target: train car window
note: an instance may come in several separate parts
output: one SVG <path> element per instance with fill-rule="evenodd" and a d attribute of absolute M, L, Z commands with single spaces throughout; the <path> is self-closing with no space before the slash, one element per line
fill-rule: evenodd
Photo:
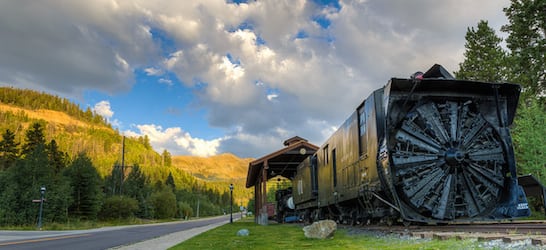
<path fill-rule="evenodd" d="M 334 149 L 332 149 L 332 161 L 333 179 L 333 186 L 336 187 L 337 185 L 337 172 L 336 155 L 336 150 Z"/>
<path fill-rule="evenodd" d="M 367 142 L 366 138 L 366 106 L 368 106 L 368 101 L 366 101 L 358 110 L 359 133 L 359 155 L 362 156 L 366 154 L 367 147 L 366 146 Z"/>

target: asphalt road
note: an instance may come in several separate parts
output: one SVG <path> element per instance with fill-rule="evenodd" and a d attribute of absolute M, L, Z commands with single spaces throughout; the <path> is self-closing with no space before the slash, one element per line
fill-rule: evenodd
<path fill-rule="evenodd" d="M 229 215 L 217 217 L 187 221 L 145 225 L 113 227 L 87 230 L 67 231 L 0 231 L 0 249 L 71 249 L 86 250 L 105 249 L 132 244 L 169 234 L 218 223 L 225 221 L 229 221 Z M 239 217 L 235 213 L 234 218 Z"/>

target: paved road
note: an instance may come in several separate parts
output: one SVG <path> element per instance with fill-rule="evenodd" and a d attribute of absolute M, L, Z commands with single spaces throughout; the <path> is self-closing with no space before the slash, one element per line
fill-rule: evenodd
<path fill-rule="evenodd" d="M 114 248 L 120 246 L 133 244 L 139 242 L 156 238 L 165 235 L 177 232 L 189 230 L 223 222 L 229 222 L 229 215 L 217 217 L 197 220 L 146 225 L 112 227 L 88 230 L 66 231 L 0 231 L 0 249 L 68 249 L 89 250 Z"/>

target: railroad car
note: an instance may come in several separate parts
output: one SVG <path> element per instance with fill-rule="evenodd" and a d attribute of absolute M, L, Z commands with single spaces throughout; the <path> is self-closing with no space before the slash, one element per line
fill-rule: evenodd
<path fill-rule="evenodd" d="M 391 223 L 395 221 L 430 223 L 436 224 L 473 221 L 510 219 L 529 215 L 530 211 L 522 188 L 517 182 L 516 165 L 509 127 L 513 121 L 521 88 L 518 84 L 456 80 L 441 66 L 436 64 L 425 73 L 417 72 L 409 78 L 391 78 L 387 85 L 375 91 L 359 105 L 351 115 L 315 153 L 300 164 L 293 180 L 293 190 L 283 195 L 292 195 L 298 217 L 307 222 L 327 218 L 351 224 L 364 223 L 381 220 Z"/>

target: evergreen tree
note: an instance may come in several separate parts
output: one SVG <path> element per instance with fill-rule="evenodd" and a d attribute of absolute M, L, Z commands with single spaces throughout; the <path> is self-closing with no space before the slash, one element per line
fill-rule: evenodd
<path fill-rule="evenodd" d="M 45 145 L 45 138 L 43 130 L 44 130 L 43 125 L 40 123 L 34 123 L 29 130 L 27 130 L 26 134 L 25 143 L 23 146 L 22 153 L 26 155 L 30 153 L 38 147 L 44 147 Z"/>
<path fill-rule="evenodd" d="M 173 176 L 171 172 L 169 172 L 169 174 L 165 182 L 165 185 L 171 188 L 171 189 L 174 193 L 176 191 L 176 187 Z"/>
<path fill-rule="evenodd" d="M 518 167 L 518 170 L 524 174 L 532 174 L 546 184 L 546 137 L 543 135 L 546 135 L 546 114 L 544 105 L 541 106 L 537 101 L 533 100 L 527 105 L 521 105 L 518 111 L 518 119 L 516 119 L 513 131 L 513 136 Z"/>
<path fill-rule="evenodd" d="M 115 164 L 112 169 L 110 175 L 105 178 L 105 184 L 104 191 L 105 189 L 105 194 L 109 196 L 112 195 L 121 195 L 121 182 L 122 174 L 121 165 L 119 164 Z"/>
<path fill-rule="evenodd" d="M 516 118 L 514 124 L 513 134 L 518 170 L 523 173 L 531 173 L 546 182 L 545 164 L 546 158 L 543 152 L 544 148 L 544 136 L 545 132 L 544 120 L 546 116 L 546 105 L 545 101 L 546 91 L 546 0 L 511 0 L 511 5 L 504 10 L 509 22 L 500 29 L 509 34 L 506 40 L 507 46 L 510 50 L 510 69 L 512 81 L 523 85 L 523 92 Z"/>
<path fill-rule="evenodd" d="M 466 40 L 464 56 L 465 56 L 465 60 L 459 64 L 459 71 L 455 72 L 457 79 L 485 81 L 488 82 L 501 82 L 506 81 L 506 54 L 500 46 L 502 39 L 498 37 L 493 29 L 489 27 L 487 21 L 481 20 L 478 24 L 476 29 L 472 28 L 468 28 L 465 36 Z"/>
<path fill-rule="evenodd" d="M 89 158 L 85 154 L 81 154 L 65 169 L 64 174 L 69 180 L 71 188 L 71 194 L 73 201 L 69 208 L 69 213 L 77 217 L 85 219 L 95 219 L 101 207 L 101 179 L 96 169 Z"/>
<path fill-rule="evenodd" d="M 41 186 L 46 188 L 46 197 L 47 201 L 44 205 L 44 222 L 51 221 L 62 222 L 66 220 L 68 204 L 71 200 L 68 190 L 68 183 L 62 178 L 56 178 L 53 168 L 49 164 L 47 155 L 43 146 L 39 145 L 24 158 L 17 161 L 15 167 L 8 169 L 7 174 L 9 180 L 5 182 L 5 188 L 0 196 L 6 206 L 1 207 L 9 212 L 4 212 L 7 220 L 2 223 L 20 225 L 27 225 L 36 223 L 37 209 L 37 205 L 30 202 L 32 200 L 39 199 Z"/>
<path fill-rule="evenodd" d="M 511 66 L 514 82 L 518 82 L 524 86 L 524 100 L 528 97 L 543 97 L 546 93 L 546 0 L 511 0 L 511 5 L 503 9 L 510 23 L 503 26 L 501 30 L 509 33 L 506 40 L 507 46 L 511 51 Z"/>
<path fill-rule="evenodd" d="M 59 149 L 57 144 L 55 140 L 51 140 L 47 147 L 46 147 L 50 164 L 53 168 L 55 172 L 55 173 L 59 173 L 66 165 L 66 163 L 65 158 L 66 160 L 65 154 L 61 151 Z"/>
<path fill-rule="evenodd" d="M 163 165 L 164 167 L 168 167 L 172 166 L 172 157 L 170 153 L 166 150 L 164 150 L 161 156 L 162 156 Z"/>
<path fill-rule="evenodd" d="M 131 170 L 127 178 L 123 184 L 123 189 L 125 194 L 129 197 L 137 200 L 138 204 L 138 210 L 136 213 L 137 216 L 143 218 L 150 218 L 149 209 L 149 205 L 147 201 L 151 192 L 151 190 L 149 186 L 148 179 L 144 173 L 143 173 L 138 165 L 134 165 Z"/>
<path fill-rule="evenodd" d="M 15 134 L 8 129 L 2 135 L 2 141 L 0 141 L 0 171 L 6 169 L 10 167 L 14 164 L 17 159 L 19 151 L 17 147 L 18 145 L 19 144 L 15 142 Z"/>

